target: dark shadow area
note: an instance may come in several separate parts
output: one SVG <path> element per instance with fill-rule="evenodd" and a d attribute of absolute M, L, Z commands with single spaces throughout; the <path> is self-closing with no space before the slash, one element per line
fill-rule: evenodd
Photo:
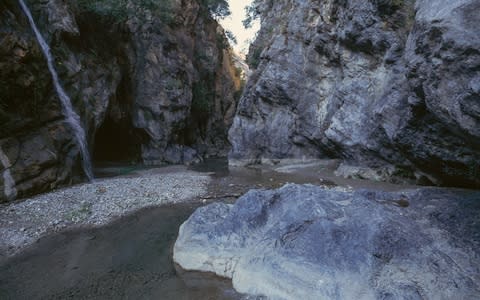
<path fill-rule="evenodd" d="M 202 273 L 187 273 L 175 267 L 172 258 L 172 248 L 177 236 L 179 226 L 187 219 L 197 206 L 186 204 L 173 206 L 166 206 L 153 209 L 149 208 L 119 220 L 108 226 L 98 228 L 69 231 L 43 238 L 21 254 L 0 265 L 0 299 L 181 299 L 241 299 L 241 295 L 234 291 L 229 280 Z"/>
<path fill-rule="evenodd" d="M 139 162 L 141 159 L 141 145 L 146 138 L 146 134 L 142 129 L 134 128 L 128 120 L 117 120 L 107 117 L 103 124 L 96 132 L 94 144 L 93 159 L 96 162 L 106 161 L 125 162 Z"/>
<path fill-rule="evenodd" d="M 87 10 L 83 10 L 75 17 L 80 31 L 80 35 L 66 35 L 62 37 L 73 52 L 80 53 L 83 60 L 82 64 L 101 75 L 107 69 L 118 74 L 121 78 L 114 92 L 110 94 L 107 110 L 100 126 L 96 128 L 92 144 L 91 155 L 95 167 L 106 162 L 110 163 L 129 164 L 141 162 L 141 145 L 148 142 L 148 136 L 144 129 L 135 128 L 132 115 L 134 102 L 133 85 L 131 75 L 133 71 L 132 62 L 134 55 L 131 43 L 131 34 L 127 26 L 107 16 L 95 14 Z M 112 83 L 116 83 L 112 78 Z"/>
<path fill-rule="evenodd" d="M 129 74 L 130 70 L 126 67 L 122 67 L 122 78 L 113 97 L 110 100 L 109 106 L 104 120 L 102 124 L 97 130 L 95 134 L 94 147 L 92 156 L 95 163 L 102 162 L 137 163 L 141 162 L 141 145 L 147 142 L 149 137 L 145 130 L 134 127 L 132 115 L 134 99 L 132 92 L 132 82 Z M 122 66 L 126 65 L 127 58 L 124 58 L 125 62 Z"/>

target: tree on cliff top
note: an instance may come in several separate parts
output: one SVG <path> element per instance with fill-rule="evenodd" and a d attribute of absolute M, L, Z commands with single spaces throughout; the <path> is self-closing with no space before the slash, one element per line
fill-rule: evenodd
<path fill-rule="evenodd" d="M 217 19 L 222 19 L 230 15 L 231 13 L 229 5 L 227 1 L 228 0 L 200 0 L 199 3 L 204 7 L 206 7 L 212 16 L 213 17 Z"/>
<path fill-rule="evenodd" d="M 253 22 L 260 17 L 261 14 L 260 7 L 262 0 L 254 0 L 250 5 L 245 7 L 245 18 L 242 22 L 244 27 L 248 29 L 248 28 L 252 27 Z"/>
<path fill-rule="evenodd" d="M 79 0 L 78 2 L 81 8 L 95 13 L 101 15 L 115 18 L 117 20 L 122 21 L 126 20 L 129 16 L 136 15 L 140 9 L 144 9 L 157 12 L 163 21 L 167 22 L 172 19 L 173 10 L 172 9 L 174 0 Z M 216 19 L 223 19 L 231 14 L 228 2 L 225 0 L 198 0 L 198 3 L 209 12 L 212 17 Z"/>

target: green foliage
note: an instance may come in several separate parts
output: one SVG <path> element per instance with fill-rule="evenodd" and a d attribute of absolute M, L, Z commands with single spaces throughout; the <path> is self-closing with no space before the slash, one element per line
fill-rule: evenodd
<path fill-rule="evenodd" d="M 220 55 L 222 55 L 222 50 L 231 48 L 230 47 L 230 43 L 229 45 L 228 39 L 225 34 L 217 33 L 216 38 L 217 49 L 220 50 Z"/>
<path fill-rule="evenodd" d="M 236 101 L 237 102 L 239 101 L 243 93 L 245 86 L 246 82 L 243 78 L 242 80 L 241 78 L 240 85 L 239 89 L 234 92 L 234 98 Z"/>
<path fill-rule="evenodd" d="M 230 30 L 226 30 L 225 33 L 226 37 L 227 37 L 231 44 L 236 45 L 238 44 L 237 40 L 235 36 Z"/>
<path fill-rule="evenodd" d="M 128 0 L 79 0 L 79 5 L 81 9 L 92 12 L 101 16 L 110 17 L 117 21 L 124 21 L 131 16 L 138 16 L 146 10 L 150 11 L 155 16 L 165 23 L 170 23 L 173 18 L 173 12 L 172 8 L 173 0 L 138 0 L 134 1 Z"/>
<path fill-rule="evenodd" d="M 207 118 L 210 112 L 211 105 L 214 101 L 214 95 L 212 85 L 209 79 L 207 78 L 193 84 L 192 93 L 192 111 L 199 119 L 203 119 Z"/>
<path fill-rule="evenodd" d="M 81 9 L 95 13 L 102 16 L 110 16 L 118 20 L 122 20 L 127 18 L 127 8 L 126 10 L 127 1 L 123 0 L 116 1 L 108 0 L 79 0 L 78 3 Z"/>
<path fill-rule="evenodd" d="M 198 120 L 207 119 L 210 113 L 211 107 L 215 100 L 215 74 L 211 72 L 204 70 L 200 69 L 200 80 L 194 83 L 192 87 L 192 112 Z"/>
<path fill-rule="evenodd" d="M 235 76 L 240 78 L 242 76 L 243 70 L 239 67 L 235 67 Z"/>
<path fill-rule="evenodd" d="M 217 19 L 223 19 L 231 14 L 230 8 L 227 0 L 199 0 L 199 4 L 203 7 L 207 9 L 213 18 Z"/>
<path fill-rule="evenodd" d="M 261 48 L 255 48 L 257 49 L 253 49 L 251 54 L 249 53 L 247 58 L 247 62 L 250 68 L 255 69 L 257 68 L 260 62 L 260 57 L 262 50 Z"/>
<path fill-rule="evenodd" d="M 150 11 L 154 17 L 158 17 L 163 22 L 167 24 L 171 23 L 174 17 L 173 6 L 175 0 L 78 0 L 78 3 L 81 9 L 95 13 L 101 16 L 110 17 L 119 22 L 127 20 L 129 17 L 134 16 L 140 17 L 142 13 L 146 10 Z M 231 14 L 227 0 L 198 0 L 200 5 L 213 17 L 217 19 L 223 19 Z"/>
<path fill-rule="evenodd" d="M 249 6 L 245 7 L 245 13 L 246 17 L 245 18 L 242 22 L 244 27 L 248 29 L 252 27 L 254 21 L 259 18 L 261 14 L 260 7 L 262 0 L 254 0 Z"/>

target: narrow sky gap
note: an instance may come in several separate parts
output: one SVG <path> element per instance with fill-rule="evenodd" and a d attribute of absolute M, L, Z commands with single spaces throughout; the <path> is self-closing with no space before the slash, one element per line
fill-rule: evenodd
<path fill-rule="evenodd" d="M 248 49 L 249 45 L 254 38 L 256 33 L 259 29 L 260 25 L 258 21 L 254 22 L 252 27 L 246 30 L 241 22 L 245 19 L 245 7 L 251 4 L 252 0 L 247 0 L 243 1 L 239 0 L 228 0 L 229 4 L 232 15 L 220 21 L 221 25 L 227 30 L 230 30 L 235 36 L 237 40 L 237 45 L 232 45 L 236 53 L 244 55 L 248 53 Z"/>

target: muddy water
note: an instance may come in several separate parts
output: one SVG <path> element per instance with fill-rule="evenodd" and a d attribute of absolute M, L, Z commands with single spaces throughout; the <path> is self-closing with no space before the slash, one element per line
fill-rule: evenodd
<path fill-rule="evenodd" d="M 21 254 L 0 265 L 0 299 L 201 299 L 244 299 L 245 297 L 235 292 L 229 281 L 207 274 L 182 271 L 172 263 L 172 248 L 178 233 L 178 228 L 196 208 L 214 201 L 234 202 L 240 195 L 253 188 L 276 188 L 288 182 L 299 183 L 310 183 L 331 186 L 339 185 L 357 187 L 370 187 L 387 190 L 401 189 L 406 187 L 364 181 L 339 179 L 333 176 L 328 168 L 315 167 L 281 173 L 268 168 L 238 169 L 228 168 L 225 160 L 213 160 L 190 168 L 194 170 L 209 173 L 213 178 L 208 194 L 187 204 L 161 207 L 141 211 L 121 219 L 106 227 L 75 230 L 43 238 Z M 115 168 L 109 170 L 109 175 L 136 176 L 136 170 L 119 167 L 116 174 Z"/>

